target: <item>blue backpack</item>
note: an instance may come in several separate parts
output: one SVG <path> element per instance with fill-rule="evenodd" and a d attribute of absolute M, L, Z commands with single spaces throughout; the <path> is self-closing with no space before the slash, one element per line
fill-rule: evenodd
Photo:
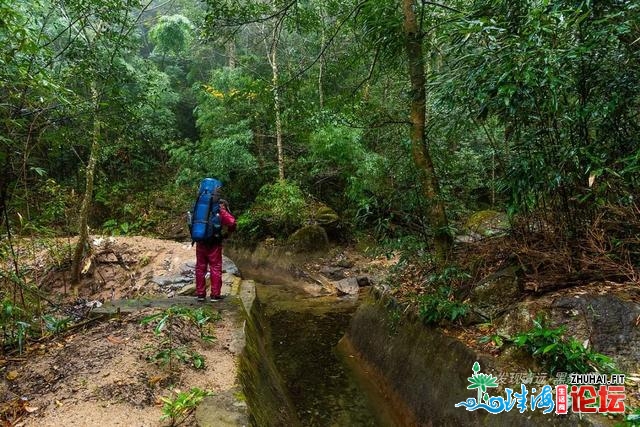
<path fill-rule="evenodd" d="M 198 196 L 191 212 L 191 217 L 190 230 L 192 242 L 217 243 L 222 242 L 222 227 L 220 215 L 220 206 L 219 202 L 220 196 L 219 191 L 223 185 L 219 180 L 212 178 L 206 178 L 201 181 L 199 188 Z"/>

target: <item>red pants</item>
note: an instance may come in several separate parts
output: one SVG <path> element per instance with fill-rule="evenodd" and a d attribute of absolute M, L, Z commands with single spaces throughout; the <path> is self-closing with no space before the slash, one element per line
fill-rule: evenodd
<path fill-rule="evenodd" d="M 206 296 L 205 281 L 205 277 L 208 265 L 210 270 L 211 288 L 211 297 L 216 297 L 220 296 L 222 284 L 222 246 L 218 245 L 208 246 L 201 243 L 196 243 L 196 264 L 195 269 L 196 291 L 197 296 Z"/>

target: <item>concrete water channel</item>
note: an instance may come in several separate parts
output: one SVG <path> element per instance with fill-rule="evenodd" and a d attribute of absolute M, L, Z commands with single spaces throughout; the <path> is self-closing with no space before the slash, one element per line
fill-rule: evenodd
<path fill-rule="evenodd" d="M 349 359 L 353 357 L 340 343 L 359 304 L 358 297 L 311 296 L 298 287 L 284 284 L 274 285 L 255 284 L 256 298 L 248 316 L 246 331 L 246 347 L 241 359 L 240 375 L 250 412 L 250 419 L 254 426 L 384 426 L 397 425 L 383 399 L 373 386 Z"/>

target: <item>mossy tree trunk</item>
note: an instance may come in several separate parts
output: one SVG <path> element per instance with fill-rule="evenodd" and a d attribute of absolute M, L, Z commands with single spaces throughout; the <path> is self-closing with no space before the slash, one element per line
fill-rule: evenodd
<path fill-rule="evenodd" d="M 99 106 L 98 91 L 94 82 L 91 87 L 92 100 L 94 109 L 92 139 L 91 149 L 88 163 L 86 169 L 86 185 L 84 197 L 81 205 L 78 229 L 79 234 L 73 257 L 71 281 L 74 286 L 77 286 L 80 280 L 82 262 L 88 242 L 88 219 L 92 201 L 95 171 L 100 148 L 100 135 L 101 127 L 98 114 L 99 110 Z"/>
<path fill-rule="evenodd" d="M 414 0 L 402 0 L 403 18 L 403 25 L 405 36 L 405 48 L 408 58 L 408 68 L 411 85 L 411 105 L 410 109 L 412 157 L 419 173 L 423 196 L 428 200 L 429 206 L 427 215 L 434 234 L 434 246 L 436 259 L 441 263 L 447 259 L 452 243 L 452 239 L 448 230 L 448 222 L 445 207 L 441 197 L 440 187 L 431 156 L 428 147 L 425 134 L 426 116 L 425 64 L 422 50 L 423 34 L 418 24 Z"/>

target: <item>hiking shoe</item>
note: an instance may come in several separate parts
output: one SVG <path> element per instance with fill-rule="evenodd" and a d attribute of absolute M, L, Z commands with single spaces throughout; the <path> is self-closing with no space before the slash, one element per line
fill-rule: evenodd
<path fill-rule="evenodd" d="M 222 295 L 218 295 L 220 296 L 212 296 L 210 299 L 211 302 L 215 302 L 223 300 L 225 297 Z"/>
<path fill-rule="evenodd" d="M 206 298 L 203 294 L 202 296 L 197 296 L 197 302 L 204 302 Z"/>

